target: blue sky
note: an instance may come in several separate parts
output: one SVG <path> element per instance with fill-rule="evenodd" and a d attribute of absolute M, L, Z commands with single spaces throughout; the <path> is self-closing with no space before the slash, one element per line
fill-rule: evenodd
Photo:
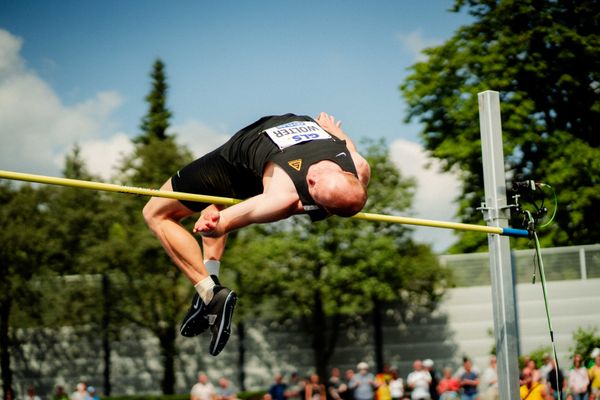
<path fill-rule="evenodd" d="M 421 192 L 427 202 L 431 200 L 433 189 L 446 177 L 405 164 L 412 156 L 425 158 L 419 144 L 417 124 L 404 124 L 404 105 L 398 88 L 407 74 L 407 68 L 419 59 L 419 52 L 423 47 L 440 43 L 449 38 L 458 27 L 471 21 L 467 15 L 448 12 L 453 0 L 339 1 L 222 1 L 218 2 L 198 1 L 20 1 L 0 0 L 0 106 L 0 136 L 7 145 L 1 153 L 0 169 L 58 175 L 64 154 L 76 142 L 81 145 L 93 169 L 107 178 L 117 152 L 127 150 L 126 139 L 137 134 L 139 122 L 146 110 L 144 99 L 150 87 L 149 71 L 157 56 L 165 62 L 170 88 L 168 106 L 173 111 L 172 128 L 198 156 L 224 141 L 232 133 L 261 116 L 290 112 L 312 115 L 324 110 L 341 119 L 346 130 L 353 138 L 385 138 L 393 157 L 405 174 L 416 176 L 422 183 Z M 452 219 L 454 208 L 449 197 L 441 207 L 446 215 L 424 215 L 423 204 L 415 207 L 415 215 L 437 219 Z M 436 197 L 429 208 L 440 202 Z"/>

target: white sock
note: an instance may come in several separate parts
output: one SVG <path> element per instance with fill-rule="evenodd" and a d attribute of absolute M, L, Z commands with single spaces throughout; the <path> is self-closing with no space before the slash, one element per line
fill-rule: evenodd
<path fill-rule="evenodd" d="M 219 275 L 220 261 L 218 260 L 204 260 L 204 264 L 206 268 L 209 275 L 214 275 L 218 277 Z"/>
<path fill-rule="evenodd" d="M 209 276 L 200 281 L 194 286 L 200 297 L 207 306 L 213 298 L 213 289 L 215 286 L 213 279 Z"/>

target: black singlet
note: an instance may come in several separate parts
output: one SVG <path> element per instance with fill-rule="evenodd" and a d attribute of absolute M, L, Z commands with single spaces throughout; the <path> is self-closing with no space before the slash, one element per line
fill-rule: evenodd
<path fill-rule="evenodd" d="M 308 190 L 306 175 L 309 167 L 316 162 L 327 160 L 334 162 L 344 170 L 358 175 L 345 141 L 331 135 L 331 139 L 314 140 L 294 145 L 281 150 L 264 131 L 294 121 L 314 121 L 311 117 L 291 114 L 284 115 L 264 117 L 239 131 L 221 147 L 185 167 L 172 177 L 173 190 L 195 193 L 245 198 L 262 193 L 262 178 L 266 164 L 271 161 L 281 167 L 291 178 L 295 186 L 306 213 L 315 221 L 325 218 L 328 214 L 315 203 Z M 194 210 L 199 211 L 197 204 L 184 202 L 185 205 Z"/>

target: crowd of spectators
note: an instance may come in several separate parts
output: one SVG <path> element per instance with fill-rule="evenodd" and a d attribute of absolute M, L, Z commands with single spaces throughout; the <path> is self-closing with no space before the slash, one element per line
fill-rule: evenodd
<path fill-rule="evenodd" d="M 318 374 L 313 374 L 303 377 L 293 372 L 287 377 L 279 373 L 274 375 L 272 384 L 264 388 L 265 392 L 262 400 L 448 400 L 456 399 L 467 400 L 499 400 L 497 367 L 495 356 L 491 356 L 488 365 L 481 370 L 467 357 L 463 358 L 462 365 L 455 370 L 447 365 L 438 371 L 432 359 L 414 360 L 411 372 L 404 378 L 395 366 L 384 366 L 383 371 L 374 373 L 366 362 L 359 362 L 355 369 L 348 369 L 342 373 L 339 368 L 331 368 L 329 379 L 322 383 Z M 553 358 L 546 354 L 540 363 L 525 357 L 519 378 L 521 400 L 552 400 L 560 398 L 567 400 L 600 400 L 600 349 L 596 348 L 591 354 L 592 360 L 586 366 L 580 354 L 574 354 L 572 365 L 564 370 L 557 367 Z M 190 392 L 190 400 L 238 400 L 238 391 L 227 378 L 221 377 L 213 384 L 205 373 L 200 373 Z M 80 381 L 70 395 L 62 386 L 57 386 L 51 400 L 101 400 L 95 388 Z M 33 387 L 29 387 L 23 400 L 41 400 Z M 5 400 L 16 400 L 13 392 L 5 393 Z"/>
<path fill-rule="evenodd" d="M 367 362 L 359 362 L 355 369 L 348 369 L 342 374 L 339 368 L 332 368 L 328 380 L 322 383 L 317 373 L 303 378 L 296 373 L 290 374 L 287 380 L 280 372 L 274 375 L 272 384 L 267 388 L 262 400 L 411 400 L 428 399 L 433 400 L 442 399 L 497 399 L 497 377 L 495 373 L 495 358 L 492 358 L 489 369 L 486 369 L 480 380 L 478 369 L 474 367 L 469 359 L 465 358 L 462 366 L 455 371 L 446 366 L 441 374 L 435 369 L 434 362 L 430 359 L 413 361 L 413 370 L 405 378 L 400 375 L 397 368 L 393 366 L 385 366 L 383 371 L 374 374 Z M 228 381 L 224 378 L 220 378 L 217 388 L 211 384 L 207 375 L 201 372 L 198 377 L 198 382 L 191 388 L 191 400 L 235 400 L 235 390 L 227 392 L 220 391 L 218 387 L 228 387 Z"/>
<path fill-rule="evenodd" d="M 393 366 L 385 366 L 383 371 L 375 373 L 366 362 L 359 362 L 355 369 L 348 369 L 342 373 L 339 368 L 332 368 L 328 380 L 322 383 L 317 373 L 302 377 L 294 372 L 287 377 L 279 373 L 274 375 L 272 384 L 267 388 L 262 400 L 447 400 L 455 399 L 468 400 L 499 400 L 497 365 L 496 356 L 491 356 L 488 365 L 481 369 L 474 365 L 471 359 L 464 357 L 462 365 L 454 370 L 449 365 L 437 370 L 433 359 L 414 360 L 411 372 L 404 377 L 400 375 L 397 368 Z M 560 391 L 561 398 L 567 400 L 600 400 L 600 349 L 596 349 L 592 354 L 594 363 L 584 367 L 582 357 L 576 354 L 573 358 L 573 365 L 564 373 L 557 368 L 553 358 L 546 356 L 541 366 L 533 360 L 526 358 L 519 377 L 521 399 L 534 400 L 548 400 L 557 399 Z M 217 387 L 213 387 L 205 374 L 200 374 L 191 392 L 191 400 L 236 400 L 236 393 L 226 378 L 219 379 Z"/>
<path fill-rule="evenodd" d="M 548 355 L 545 355 L 541 366 L 537 365 L 534 360 L 526 359 L 520 375 L 520 396 L 529 400 L 542 399 L 556 399 L 560 396 L 564 400 L 600 400 L 600 348 L 595 348 L 591 355 L 593 361 L 588 365 L 584 365 L 584 361 L 581 355 L 574 354 L 573 363 L 565 373 L 557 367 L 553 358 Z"/>

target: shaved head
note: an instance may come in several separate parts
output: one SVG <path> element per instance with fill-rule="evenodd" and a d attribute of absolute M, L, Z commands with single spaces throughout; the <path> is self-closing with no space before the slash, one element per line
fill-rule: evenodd
<path fill-rule="evenodd" d="M 317 204 L 332 214 L 344 217 L 350 217 L 361 211 L 365 204 L 367 199 L 367 192 L 365 187 L 354 174 L 342 171 L 333 171 L 335 172 L 324 173 L 320 175 L 309 189 L 311 195 Z"/>

